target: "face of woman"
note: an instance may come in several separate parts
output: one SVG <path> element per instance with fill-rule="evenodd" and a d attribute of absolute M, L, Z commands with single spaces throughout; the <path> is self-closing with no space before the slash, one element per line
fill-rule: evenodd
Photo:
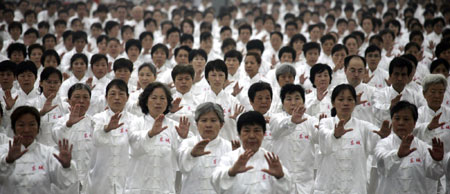
<path fill-rule="evenodd" d="M 322 90 L 328 88 L 328 87 L 330 83 L 330 77 L 327 70 L 324 71 L 320 73 L 315 74 L 314 84 L 318 90 L 319 89 Z"/>
<path fill-rule="evenodd" d="M 90 105 L 90 98 L 91 98 L 88 91 L 80 89 L 81 90 L 75 90 L 72 94 L 69 100 L 69 103 L 72 109 L 75 108 L 75 105 L 80 105 L 80 114 L 83 115 L 86 113 Z"/>
<path fill-rule="evenodd" d="M 412 132 L 415 126 L 415 122 L 413 118 L 413 116 L 411 110 L 407 109 L 403 109 L 394 114 L 392 118 L 392 125 L 394 133 L 400 137 L 401 139 Z"/>
<path fill-rule="evenodd" d="M 159 49 L 155 51 L 152 57 L 153 60 L 156 66 L 160 68 L 161 66 L 162 68 L 162 64 L 163 66 L 167 58 L 165 53 L 163 49 Z"/>
<path fill-rule="evenodd" d="M 199 70 L 203 71 L 205 66 L 206 62 L 205 58 L 204 58 L 201 56 L 198 55 L 194 57 L 192 61 L 192 64 L 195 71 L 196 72 L 201 71 Z"/>
<path fill-rule="evenodd" d="M 110 108 L 114 113 L 121 112 L 125 106 L 128 99 L 128 95 L 125 93 L 127 92 L 120 89 L 116 86 L 113 86 L 108 92 L 107 96 L 106 97 L 107 102 Z"/>
<path fill-rule="evenodd" d="M 149 110 L 149 114 L 154 118 L 156 118 L 158 115 L 163 114 L 166 109 L 168 104 L 168 100 L 166 94 L 162 88 L 155 88 L 148 98 L 147 107 Z"/>
<path fill-rule="evenodd" d="M 44 96 L 47 97 L 51 95 L 51 94 L 55 94 L 58 92 L 61 85 L 61 81 L 58 75 L 54 73 L 49 76 L 48 79 L 41 81 L 41 86 L 43 90 Z"/>
<path fill-rule="evenodd" d="M 23 137 L 22 142 L 22 144 L 26 147 L 27 147 L 33 142 L 37 135 L 39 131 L 39 129 L 38 124 L 36 119 L 32 114 L 28 113 L 29 114 L 25 114 L 18 118 L 18 119 L 15 124 L 15 135 L 21 136 Z"/>
<path fill-rule="evenodd" d="M 336 65 L 342 65 L 343 67 L 345 57 L 347 56 L 347 52 L 346 54 L 345 50 L 342 50 L 335 52 L 332 56 L 333 63 Z"/>
<path fill-rule="evenodd" d="M 29 93 L 32 89 L 33 91 L 35 80 L 36 82 L 36 77 L 33 73 L 29 71 L 24 71 L 26 72 L 20 73 L 17 77 L 17 79 L 21 88 L 24 92 Z"/>
<path fill-rule="evenodd" d="M 80 79 L 84 76 L 87 69 L 87 64 L 80 58 L 74 61 L 72 65 L 72 71 L 75 76 L 79 79 Z"/>
<path fill-rule="evenodd" d="M 357 55 L 358 53 L 358 47 L 357 40 L 353 38 L 349 38 L 345 44 L 346 47 L 348 48 L 349 54 L 353 55 Z"/>
<path fill-rule="evenodd" d="M 94 75 L 97 79 L 101 79 L 102 78 L 107 74 L 108 70 L 108 64 L 106 60 L 103 59 L 93 64 L 92 69 L 92 71 Z"/>
<path fill-rule="evenodd" d="M 344 90 L 340 92 L 332 103 L 334 108 L 336 108 L 337 115 L 340 116 L 338 115 L 346 116 L 351 115 L 356 103 L 356 99 L 354 99 L 350 91 L 348 90 Z"/>
<path fill-rule="evenodd" d="M 250 102 L 254 110 L 259 112 L 262 114 L 263 114 L 267 113 L 270 108 L 272 100 L 271 95 L 269 90 L 264 90 L 260 91 L 257 91 L 253 100 L 253 102 Z"/>
<path fill-rule="evenodd" d="M 253 56 L 247 56 L 245 59 L 245 70 L 250 77 L 253 78 L 258 72 L 260 64 L 258 64 L 256 58 Z"/>
<path fill-rule="evenodd" d="M 218 136 L 219 132 L 223 125 L 224 124 L 220 122 L 219 118 L 215 112 L 211 111 L 200 116 L 198 121 L 197 122 L 197 127 L 200 134 L 203 139 L 208 139 L 212 140 L 216 138 Z"/>
<path fill-rule="evenodd" d="M 138 76 L 139 83 L 141 88 L 145 89 L 148 85 L 149 84 L 155 81 L 156 77 L 155 76 L 148 67 L 144 67 L 139 71 Z"/>
<path fill-rule="evenodd" d="M 303 105 L 304 103 L 303 99 L 300 93 L 298 92 L 292 92 L 294 93 L 290 93 L 286 94 L 286 95 L 283 102 L 283 109 L 290 115 L 291 115 L 294 109 L 299 105 Z"/>

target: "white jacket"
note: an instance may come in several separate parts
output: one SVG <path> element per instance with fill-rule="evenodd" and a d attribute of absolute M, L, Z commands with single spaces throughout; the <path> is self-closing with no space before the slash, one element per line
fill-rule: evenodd
<path fill-rule="evenodd" d="M 51 185 L 53 184 L 61 189 L 66 189 L 77 184 L 77 175 L 75 162 L 72 159 L 70 168 L 63 168 L 58 160 L 52 155 L 60 153 L 52 147 L 46 146 L 35 141 L 27 147 L 28 151 L 21 157 L 11 164 L 6 163 L 6 159 L 9 149 L 9 144 L 0 145 L 0 190 L 2 193 L 15 194 L 37 194 L 52 193 Z M 21 151 L 26 148 L 22 145 Z"/>
<path fill-rule="evenodd" d="M 244 173 L 240 173 L 233 177 L 229 176 L 228 171 L 245 151 L 242 147 L 241 147 L 233 151 L 227 153 L 221 157 L 219 165 L 214 171 L 211 178 L 212 183 L 215 190 L 218 194 L 222 194 L 261 193 L 269 193 L 274 194 L 289 193 L 291 186 L 291 178 L 287 169 L 283 166 L 284 177 L 278 179 L 260 170 L 269 168 L 268 164 L 264 156 L 267 152 L 264 148 L 260 148 L 247 162 L 247 166 L 253 166 L 253 168 Z"/>
<path fill-rule="evenodd" d="M 122 115 L 118 123 L 124 123 L 124 125 L 107 133 L 104 130 L 104 126 L 109 124 L 111 117 L 114 113 L 110 110 L 107 110 L 95 115 L 93 118 L 95 125 L 93 136 L 94 151 L 89 174 L 88 187 L 88 193 L 123 193 L 125 185 L 126 178 L 129 174 L 128 167 L 129 169 L 129 147 L 128 136 L 132 122 L 136 120 L 135 116 L 125 111 L 121 113 Z"/>
<path fill-rule="evenodd" d="M 60 120 L 63 115 L 67 114 L 68 109 L 67 104 L 62 102 L 62 101 L 58 94 L 52 101 L 52 105 L 57 105 L 57 107 L 47 113 L 43 116 L 41 116 L 41 121 L 39 133 L 36 139 L 38 142 L 48 146 L 52 146 L 57 147 L 58 140 L 63 140 L 58 138 L 55 139 L 53 136 L 54 127 Z M 42 94 L 35 98 L 31 102 L 38 110 L 42 110 L 47 98 Z"/>
<path fill-rule="evenodd" d="M 209 142 L 205 148 L 205 151 L 209 151 L 212 153 L 197 157 L 192 157 L 191 152 L 194 147 L 199 141 L 203 140 L 201 136 L 195 136 L 190 138 L 183 141 L 180 147 L 177 152 L 178 161 L 181 173 L 183 174 L 183 181 L 181 190 L 181 194 L 188 194 L 192 193 L 203 194 L 214 194 L 216 193 L 210 181 L 213 172 L 215 167 L 219 164 L 221 156 L 231 151 L 231 145 L 230 141 L 228 141 L 218 136 L 213 140 Z"/>
<path fill-rule="evenodd" d="M 179 136 L 175 128 L 178 124 L 178 123 L 165 117 L 162 127 L 166 126 L 169 127 L 157 135 L 151 138 L 148 135 L 148 131 L 151 130 L 155 121 L 150 115 L 145 115 L 132 124 L 132 129 L 129 134 L 131 162 L 126 183 L 126 188 L 125 193 L 139 194 L 148 193 L 175 193 L 175 178 L 178 167 L 176 157 L 176 152 L 182 140 Z"/>
<path fill-rule="evenodd" d="M 311 193 L 314 185 L 314 174 L 315 152 L 315 144 L 318 144 L 318 132 L 314 125 L 318 125 L 318 119 L 305 114 L 303 117 L 308 119 L 299 125 L 291 122 L 292 116 L 287 114 L 288 113 L 284 112 L 273 116 L 274 119 L 270 122 L 273 140 L 273 149 L 274 153 L 278 154 L 283 163 L 289 171 L 292 177 L 293 188 L 291 189 L 291 193 Z"/>
<path fill-rule="evenodd" d="M 379 129 L 372 124 L 352 117 L 344 126 L 345 130 L 350 128 L 354 129 L 337 139 L 334 135 L 335 126 L 340 120 L 336 117 L 326 118 L 321 120 L 319 126 L 319 145 L 323 158 L 318 168 L 317 177 L 315 183 L 314 193 L 322 194 L 327 193 L 363 194 L 367 192 L 366 186 L 367 182 L 367 157 L 373 150 L 380 137 L 372 131 Z"/>
<path fill-rule="evenodd" d="M 403 193 L 412 194 L 429 193 L 429 186 L 428 181 L 424 181 L 426 177 L 438 180 L 444 174 L 442 162 L 438 162 L 432 159 L 428 150 L 431 146 L 415 137 L 410 147 L 418 149 L 405 157 L 399 158 L 397 154 L 402 140 L 395 134 L 391 134 L 391 135 L 382 140 L 380 140 L 375 149 L 375 154 L 378 166 L 379 182 L 377 193 L 391 194 L 398 194 Z"/>

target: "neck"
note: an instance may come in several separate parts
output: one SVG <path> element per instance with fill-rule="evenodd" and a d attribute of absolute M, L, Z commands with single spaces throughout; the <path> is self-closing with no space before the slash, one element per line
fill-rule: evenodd
<path fill-rule="evenodd" d="M 74 74 L 75 77 L 79 80 L 81 80 L 84 76 L 86 74 L 77 74 L 79 75 Z"/>
<path fill-rule="evenodd" d="M 393 89 L 399 93 L 401 93 L 404 89 L 404 87 L 401 88 L 395 87 L 393 85 Z"/>
<path fill-rule="evenodd" d="M 220 88 L 211 88 L 213 92 L 217 95 L 223 90 Z"/>
<path fill-rule="evenodd" d="M 429 108 L 435 112 L 436 112 L 440 109 L 440 105 L 439 107 L 433 107 L 429 106 Z"/>
<path fill-rule="evenodd" d="M 340 120 L 344 120 L 344 123 L 347 123 L 351 118 L 351 113 L 350 115 L 344 114 L 337 114 L 337 116 L 339 119 Z"/>
<path fill-rule="evenodd" d="M 370 71 L 373 72 L 377 69 L 377 66 L 369 66 Z"/>

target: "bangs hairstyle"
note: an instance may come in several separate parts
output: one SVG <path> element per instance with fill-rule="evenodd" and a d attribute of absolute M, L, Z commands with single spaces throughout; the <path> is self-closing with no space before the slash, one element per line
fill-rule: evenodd
<path fill-rule="evenodd" d="M 55 57 L 55 58 L 57 62 L 57 66 L 59 66 L 61 61 L 61 59 L 58 53 L 53 49 L 49 49 L 49 50 L 44 51 L 42 56 L 41 57 L 41 64 L 44 65 L 45 60 L 47 57 L 51 57 L 51 56 Z"/>
<path fill-rule="evenodd" d="M 228 78 L 228 72 L 227 67 L 223 60 L 217 59 L 216 60 L 210 61 L 206 64 L 205 69 L 205 78 L 208 79 L 209 73 L 209 72 L 214 71 L 223 72 L 225 75 L 225 80 L 229 79 Z M 208 82 L 209 84 L 209 81 Z"/>
<path fill-rule="evenodd" d="M 270 97 L 272 100 L 273 96 L 273 92 L 270 84 L 266 82 L 260 81 L 261 82 L 257 82 L 251 85 L 248 90 L 248 95 L 250 102 L 254 102 L 255 97 L 257 92 L 261 91 L 268 90 L 270 94 Z"/>
<path fill-rule="evenodd" d="M 249 111 L 240 115 L 237 122 L 237 127 L 238 133 L 240 136 L 242 128 L 243 127 L 249 125 L 256 125 L 262 127 L 263 131 L 263 134 L 265 134 L 266 128 L 266 122 L 264 116 L 260 113 L 256 111 Z"/>
<path fill-rule="evenodd" d="M 357 100 L 357 97 L 356 92 L 353 86 L 352 86 L 348 84 L 340 84 L 334 88 L 332 92 L 331 99 L 332 104 L 333 104 L 339 94 L 346 90 L 350 91 L 352 97 L 356 104 Z M 331 115 L 332 117 L 336 116 L 337 112 L 335 107 L 334 106 L 331 110 Z"/>
<path fill-rule="evenodd" d="M 121 91 L 125 92 L 128 98 L 129 96 L 129 95 L 127 83 L 124 83 L 126 82 L 120 79 L 115 79 L 111 81 L 110 82 L 107 86 L 106 89 L 105 97 L 109 96 L 108 95 L 109 90 L 113 87 L 115 86 Z"/>
<path fill-rule="evenodd" d="M 413 104 L 407 101 L 399 101 L 394 105 L 390 111 L 391 120 L 393 118 L 394 114 L 399 112 L 403 110 L 410 110 L 413 117 L 414 122 L 416 122 L 418 118 L 418 111 L 416 105 Z"/>
<path fill-rule="evenodd" d="M 40 130 L 40 115 L 39 111 L 35 108 L 30 106 L 21 106 L 17 108 L 16 108 L 11 115 L 11 126 L 14 133 L 15 135 L 16 133 L 16 122 L 23 116 L 27 114 L 31 114 L 36 120 L 38 125 L 38 133 Z"/>
<path fill-rule="evenodd" d="M 200 56 L 204 58 L 206 63 L 208 57 L 207 56 L 206 52 L 202 49 L 194 49 L 190 51 L 189 54 L 189 63 L 191 63 L 196 56 Z"/>
<path fill-rule="evenodd" d="M 171 104 L 173 99 L 170 91 L 166 85 L 160 82 L 153 82 L 148 85 L 140 95 L 139 97 L 139 101 L 138 105 L 140 106 L 142 113 L 146 115 L 149 114 L 149 110 L 147 106 L 148 100 L 150 96 L 153 92 L 155 89 L 160 88 L 165 92 L 167 102 L 167 106 L 163 114 L 168 114 L 172 106 L 172 104 Z"/>
<path fill-rule="evenodd" d="M 329 85 L 331 83 L 332 79 L 332 71 L 331 67 L 326 64 L 319 63 L 315 65 L 310 69 L 310 76 L 309 78 L 311 82 L 312 83 L 314 88 L 316 88 L 316 85 L 314 83 L 315 79 L 315 75 L 321 73 L 325 71 L 327 71 L 330 79 L 329 81 Z"/>
<path fill-rule="evenodd" d="M 294 84 L 287 84 L 281 88 L 280 94 L 281 102 L 283 103 L 285 98 L 287 94 L 292 94 L 296 92 L 299 92 L 301 97 L 302 97 L 303 102 L 305 102 L 305 92 L 304 88 L 300 85 Z"/>
<path fill-rule="evenodd" d="M 201 116 L 210 112 L 212 112 L 216 113 L 217 116 L 220 122 L 220 123 L 224 123 L 224 113 L 223 109 L 219 104 L 211 102 L 206 102 L 197 106 L 196 110 L 195 111 L 195 122 L 196 120 L 197 124 Z"/>

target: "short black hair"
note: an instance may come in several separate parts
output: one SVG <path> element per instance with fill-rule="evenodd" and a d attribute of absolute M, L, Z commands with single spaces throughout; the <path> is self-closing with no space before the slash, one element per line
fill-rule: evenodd
<path fill-rule="evenodd" d="M 7 51 L 8 58 L 11 58 L 13 52 L 18 51 L 22 53 L 24 58 L 27 56 L 27 52 L 26 47 L 23 43 L 12 43 L 8 46 Z"/>
<path fill-rule="evenodd" d="M 289 55 L 289 52 L 292 56 L 294 62 L 296 58 L 296 54 L 297 55 L 295 50 L 290 46 L 285 46 L 283 47 L 282 47 L 278 53 L 278 58 L 281 59 L 281 58 L 284 53 L 288 53 Z"/>
<path fill-rule="evenodd" d="M 47 80 L 48 80 L 49 77 L 53 74 L 57 74 L 60 81 L 62 84 L 63 78 L 61 71 L 53 67 L 47 67 L 45 68 L 44 68 L 40 75 L 40 82 Z"/>
<path fill-rule="evenodd" d="M 315 65 L 310 69 L 310 76 L 309 78 L 315 89 L 316 87 L 314 83 L 315 79 L 315 75 L 322 72 L 327 71 L 330 79 L 329 82 L 330 84 L 332 80 L 332 72 L 333 72 L 330 66 L 326 64 L 319 63 Z"/>
<path fill-rule="evenodd" d="M 431 63 L 430 68 L 430 73 L 432 73 L 438 66 L 442 64 L 447 70 L 448 71 L 450 71 L 450 65 L 447 60 L 440 58 L 439 58 L 435 60 Z M 0 71 L 1 73 L 1 69 Z"/>
<path fill-rule="evenodd" d="M 254 49 L 257 49 L 261 51 L 261 53 L 263 53 L 265 49 L 264 44 L 261 40 L 257 39 L 252 39 L 254 40 L 250 40 L 247 44 L 246 47 L 247 51 Z"/>
<path fill-rule="evenodd" d="M 212 32 L 203 32 L 202 34 L 201 32 L 200 38 L 200 42 L 206 41 L 206 40 L 214 38 L 213 37 L 211 33 Z"/>
<path fill-rule="evenodd" d="M 232 47 L 236 48 L 236 41 L 232 38 L 226 38 L 226 39 L 222 41 L 221 50 L 222 50 L 229 46 L 234 46 Z"/>
<path fill-rule="evenodd" d="M 290 45 L 293 49 L 294 46 L 292 45 L 297 41 L 303 41 L 301 42 L 305 43 L 307 42 L 305 37 L 301 34 L 295 34 L 291 39 L 289 43 L 289 47 Z"/>
<path fill-rule="evenodd" d="M 72 42 L 74 43 L 78 40 L 80 39 L 85 41 L 87 44 L 87 33 L 83 31 L 76 31 L 73 33 Z"/>
<path fill-rule="evenodd" d="M 116 26 L 120 26 L 120 25 L 117 21 L 113 21 L 111 20 L 107 22 L 106 21 L 105 27 L 104 29 L 106 34 L 110 34 L 109 33 L 113 27 L 114 28 Z"/>
<path fill-rule="evenodd" d="M 109 91 L 112 87 L 116 86 L 121 91 L 127 92 L 126 93 L 126 95 L 129 96 L 128 87 L 126 82 L 120 79 L 112 79 L 114 80 L 110 81 L 106 87 L 105 97 L 107 97 Z"/>
<path fill-rule="evenodd" d="M 225 52 L 224 59 L 225 62 L 227 58 L 237 58 L 240 64 L 242 61 L 243 56 L 242 55 L 239 51 L 235 50 L 231 50 L 227 52 L 226 54 Z"/>
<path fill-rule="evenodd" d="M 273 35 L 278 35 L 281 39 L 282 41 L 283 39 L 283 34 L 281 32 L 277 31 L 274 31 L 270 33 L 270 37 L 271 39 Z"/>
<path fill-rule="evenodd" d="M 160 82 L 153 82 L 149 84 L 140 95 L 139 97 L 139 101 L 138 105 L 140 106 L 142 113 L 147 114 L 149 114 L 149 110 L 147 106 L 148 100 L 149 97 L 156 88 L 160 88 L 164 90 L 166 97 L 167 102 L 167 106 L 163 114 L 168 114 L 172 106 L 172 104 L 171 104 L 173 99 L 170 91 L 166 85 Z"/>
<path fill-rule="evenodd" d="M 296 84 L 292 84 L 288 83 L 281 88 L 280 93 L 281 102 L 283 103 L 285 98 L 287 94 L 291 94 L 297 92 L 299 92 L 303 100 L 304 103 L 305 101 L 305 92 L 304 88 L 300 85 Z"/>
<path fill-rule="evenodd" d="M 320 41 L 322 45 L 328 40 L 332 40 L 335 44 L 337 42 L 334 36 L 330 34 L 326 34 L 324 35 L 320 38 Z"/>
<path fill-rule="evenodd" d="M 15 73 L 15 70 L 17 66 L 18 65 L 13 62 L 9 60 L 5 60 L 1 62 L 0 63 L 0 72 L 10 72 Z"/>
<path fill-rule="evenodd" d="M 315 42 L 307 42 L 309 43 L 305 43 L 303 46 L 303 52 L 306 57 L 306 53 L 311 50 L 316 49 L 317 49 L 319 54 L 320 54 L 321 50 L 320 44 Z"/>
<path fill-rule="evenodd" d="M 441 53 L 443 53 L 445 51 L 450 49 L 450 43 L 447 41 L 442 40 L 436 47 L 435 50 L 435 54 L 437 58 L 440 58 Z"/>
<path fill-rule="evenodd" d="M 142 46 L 140 41 L 136 39 L 130 39 L 126 42 L 125 46 L 125 50 L 127 54 L 128 52 L 128 50 L 133 46 L 137 47 L 139 51 L 140 54 L 142 47 Z"/>
<path fill-rule="evenodd" d="M 39 38 L 39 34 L 38 30 L 37 30 L 33 28 L 31 28 L 27 29 L 24 33 L 24 37 L 26 35 L 33 34 L 38 38 Z"/>
<path fill-rule="evenodd" d="M 364 69 L 367 65 L 366 60 L 364 57 L 357 55 L 349 55 L 351 56 L 347 56 L 344 60 L 344 65 L 345 69 L 347 68 L 350 62 L 353 58 L 358 58 L 362 60 L 363 62 Z"/>
<path fill-rule="evenodd" d="M 416 36 L 422 37 L 420 38 L 423 40 L 424 40 L 424 36 L 423 33 L 417 30 L 415 30 L 411 32 L 409 36 L 409 41 L 413 41 L 411 40 Z"/>
<path fill-rule="evenodd" d="M 94 64 L 103 59 L 108 63 L 108 59 L 107 59 L 106 55 L 102 54 L 94 54 L 91 58 L 90 62 L 91 66 L 91 68 L 92 68 Z"/>
<path fill-rule="evenodd" d="M 38 126 L 38 131 L 39 133 L 40 123 L 40 114 L 38 110 L 34 107 L 30 106 L 21 106 L 17 108 L 16 108 L 11 115 L 11 126 L 14 133 L 15 135 L 16 131 L 16 123 L 23 115 L 30 114 L 36 119 Z"/>
<path fill-rule="evenodd" d="M 151 56 L 153 56 L 155 52 L 159 49 L 161 49 L 165 52 L 166 56 L 166 59 L 169 58 L 169 50 L 167 46 L 163 44 L 159 43 L 155 45 L 154 45 L 151 50 Z"/>
<path fill-rule="evenodd" d="M 418 62 L 415 56 L 411 54 L 406 54 L 399 56 L 406 59 L 415 67 L 413 68 L 417 68 Z"/>
<path fill-rule="evenodd" d="M 351 34 L 349 35 L 348 35 L 345 37 L 344 38 L 342 43 L 345 45 L 348 40 L 352 38 L 356 40 L 357 43 L 358 41 L 358 40 L 356 36 Z"/>
<path fill-rule="evenodd" d="M 43 52 L 42 53 L 44 52 L 44 47 L 40 44 L 33 44 L 29 46 L 28 49 L 28 55 L 29 59 L 31 56 L 31 52 L 35 49 L 39 49 Z"/>
<path fill-rule="evenodd" d="M 334 53 L 338 52 L 342 50 L 343 50 L 347 53 L 345 54 L 348 54 L 348 50 L 346 46 L 341 44 L 335 44 L 332 49 L 331 54 L 334 55 Z"/>
<path fill-rule="evenodd" d="M 23 31 L 22 26 L 22 24 L 16 21 L 11 22 L 8 26 L 8 32 L 12 32 L 10 31 L 14 28 L 16 28 L 20 29 L 20 31 L 21 35 Z"/>
<path fill-rule="evenodd" d="M 245 24 L 241 25 L 238 29 L 238 33 L 240 34 L 242 30 L 245 30 L 246 29 L 250 31 L 250 34 L 252 34 L 252 27 L 248 24 Z"/>
<path fill-rule="evenodd" d="M 256 111 L 249 111 L 240 115 L 237 122 L 237 130 L 239 135 L 241 134 L 241 130 L 243 126 L 250 125 L 258 125 L 262 127 L 263 131 L 264 135 L 265 134 L 266 128 L 266 122 L 264 116 L 260 113 Z"/>
<path fill-rule="evenodd" d="M 177 75 L 182 74 L 186 74 L 190 75 L 192 79 L 194 79 L 195 73 L 193 66 L 189 64 L 178 64 L 172 69 L 171 76 L 173 81 L 175 82 L 176 78 Z"/>
<path fill-rule="evenodd" d="M 57 61 L 57 65 L 59 66 L 61 61 L 59 54 L 53 49 L 49 49 L 44 51 L 42 56 L 41 57 L 41 64 L 44 65 L 45 59 L 50 56 L 54 56 L 55 57 Z"/>
<path fill-rule="evenodd" d="M 378 46 L 371 44 L 373 45 L 370 45 L 366 48 L 365 53 L 365 57 L 367 57 L 368 53 L 375 52 L 375 51 L 379 53 L 381 58 L 381 50 Z"/>
<path fill-rule="evenodd" d="M 394 114 L 399 112 L 402 110 L 410 110 L 413 117 L 414 122 L 416 122 L 418 118 L 418 111 L 416 105 L 413 104 L 407 101 L 399 101 L 391 108 L 390 113 L 391 119 L 393 118 Z"/>
<path fill-rule="evenodd" d="M 190 53 L 192 49 L 190 47 L 186 46 L 181 46 L 177 47 L 174 51 L 174 57 L 176 57 L 181 50 L 183 50 L 187 51 L 188 55 Z"/>
<path fill-rule="evenodd" d="M 394 68 L 405 68 L 406 66 L 408 75 L 410 75 L 412 71 L 412 67 L 413 69 L 411 62 L 406 59 L 402 57 L 396 57 L 390 62 L 389 67 L 389 75 L 391 76 L 393 72 Z"/>
<path fill-rule="evenodd" d="M 74 60 L 81 59 L 84 61 L 84 62 L 87 68 L 88 66 L 88 59 L 86 55 L 82 53 L 78 53 L 74 54 L 71 58 L 70 63 L 70 69 L 72 69 L 73 63 L 76 61 Z"/>
<path fill-rule="evenodd" d="M 261 91 L 268 90 L 270 94 L 270 98 L 272 99 L 273 97 L 273 93 L 271 85 L 269 83 L 261 81 L 254 83 L 249 87 L 248 91 L 248 95 L 250 102 L 254 102 L 255 96 L 257 92 Z"/>
<path fill-rule="evenodd" d="M 113 66 L 113 71 L 115 72 L 120 69 L 124 68 L 130 71 L 130 74 L 133 70 L 133 62 L 128 59 L 122 58 L 115 60 Z"/>
<path fill-rule="evenodd" d="M 88 91 L 90 98 L 91 96 L 91 88 L 87 85 L 83 83 L 77 83 L 73 85 L 69 88 L 68 93 L 68 99 L 71 99 L 73 92 L 77 91 L 78 90 L 84 90 Z"/>
<path fill-rule="evenodd" d="M 204 58 L 206 62 L 208 58 L 206 52 L 202 49 L 194 49 L 190 51 L 189 54 L 189 62 L 192 62 L 193 60 L 196 56 L 200 56 Z"/>
<path fill-rule="evenodd" d="M 25 60 L 27 61 L 23 61 L 18 64 L 15 72 L 15 76 L 17 77 L 21 74 L 25 72 L 29 71 L 33 73 L 35 77 L 36 80 L 37 78 L 37 70 L 36 66 L 33 61 Z"/>
<path fill-rule="evenodd" d="M 172 33 L 178 33 L 179 36 L 181 36 L 181 32 L 179 28 L 175 27 L 170 28 L 168 31 L 167 29 L 166 36 L 166 37 L 170 37 L 168 36 Z"/>
<path fill-rule="evenodd" d="M 194 38 L 193 35 L 189 34 L 182 34 L 180 38 L 180 43 L 182 43 L 186 41 L 191 40 L 193 42 L 194 42 Z"/>
<path fill-rule="evenodd" d="M 139 36 L 139 41 L 143 41 L 143 40 L 146 36 L 150 36 L 152 39 L 153 41 L 154 39 L 153 33 L 148 31 L 146 31 L 142 32 Z"/>
<path fill-rule="evenodd" d="M 352 97 L 356 104 L 357 98 L 356 91 L 352 85 L 348 84 L 340 84 L 333 89 L 331 97 L 331 101 L 333 104 L 339 94 L 344 91 L 347 90 L 350 92 Z M 337 112 L 335 107 L 334 106 L 331 110 L 331 115 L 332 117 L 336 116 Z"/>
<path fill-rule="evenodd" d="M 225 80 L 229 79 L 228 78 L 228 72 L 227 67 L 224 61 L 220 59 L 215 59 L 217 60 L 210 61 L 206 64 L 205 69 L 205 78 L 208 79 L 209 73 L 209 72 L 213 71 L 217 71 L 224 72 L 225 76 Z"/>

